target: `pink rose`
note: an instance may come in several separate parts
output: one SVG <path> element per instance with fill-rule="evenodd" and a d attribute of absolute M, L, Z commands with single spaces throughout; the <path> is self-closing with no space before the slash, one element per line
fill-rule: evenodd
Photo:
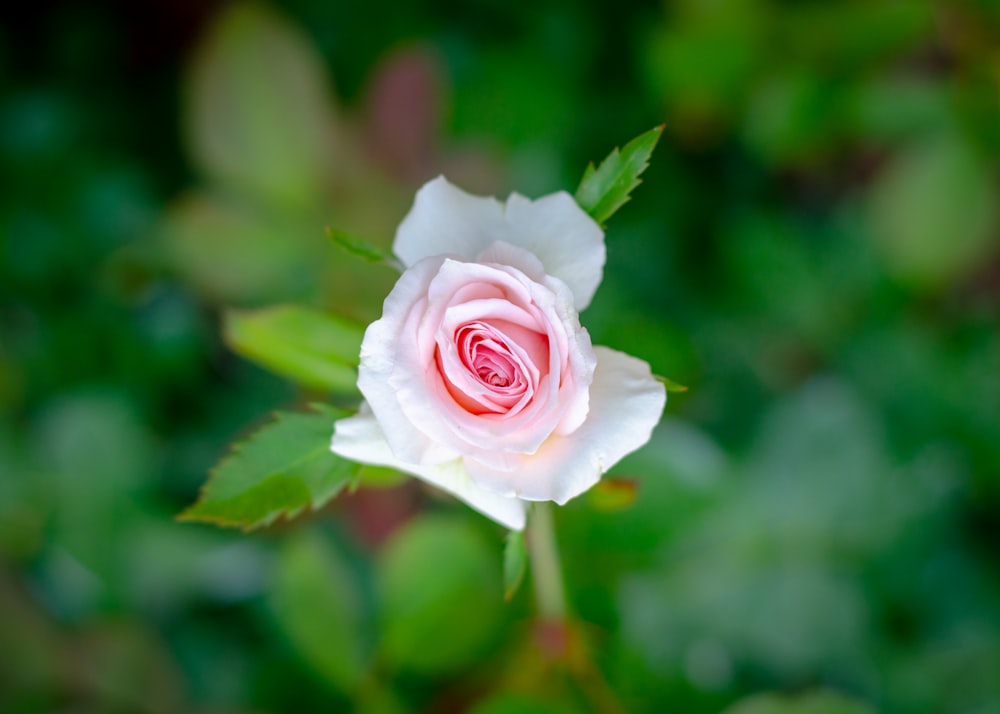
<path fill-rule="evenodd" d="M 384 303 L 382 318 L 368 326 L 362 346 L 358 385 L 366 400 L 357 415 L 337 421 L 331 449 L 358 462 L 394 467 L 444 489 L 511 529 L 524 528 L 526 501 L 553 501 L 562 504 L 591 487 L 614 463 L 647 441 L 665 405 L 666 393 L 645 362 L 604 347 L 593 347 L 577 313 L 588 305 L 602 277 L 605 253 L 602 229 L 564 191 L 531 201 L 515 193 L 505 202 L 469 195 L 439 177 L 422 187 L 396 234 L 393 250 L 407 268 Z"/>

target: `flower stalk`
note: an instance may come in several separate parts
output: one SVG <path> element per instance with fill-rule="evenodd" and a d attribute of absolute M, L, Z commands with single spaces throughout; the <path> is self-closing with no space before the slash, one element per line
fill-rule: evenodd
<path fill-rule="evenodd" d="M 566 622 L 566 603 L 557 543 L 555 537 L 554 522 L 551 503 L 547 502 L 537 502 L 532 505 L 530 522 L 527 533 L 529 555 L 531 560 L 532 574 L 539 618 L 550 622 Z"/>

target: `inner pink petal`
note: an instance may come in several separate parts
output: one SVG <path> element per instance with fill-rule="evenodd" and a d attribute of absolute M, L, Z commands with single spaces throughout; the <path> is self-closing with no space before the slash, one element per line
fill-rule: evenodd
<path fill-rule="evenodd" d="M 487 325 L 479 323 L 470 323 L 461 327 L 454 335 L 439 335 L 435 361 L 436 376 L 458 406 L 465 411 L 478 415 L 492 414 L 498 416 L 505 414 L 529 393 L 532 387 L 519 357 L 512 354 L 502 335 Z"/>
<path fill-rule="evenodd" d="M 434 375 L 428 375 L 441 389 L 448 394 L 455 405 L 465 412 L 476 415 L 495 414 L 503 414 L 510 408 L 510 404 L 506 404 L 477 378 L 462 365 L 458 373 L 453 369 L 449 369 L 449 364 L 454 365 L 454 361 L 443 356 L 439 348 L 436 355 Z"/>
<path fill-rule="evenodd" d="M 549 360 L 549 344 L 547 335 L 519 324 L 500 319 L 491 319 L 484 322 L 499 338 L 512 354 L 516 355 L 537 375 L 538 369 L 546 370 Z M 534 376 L 533 381 L 537 381 L 538 376 Z"/>
<path fill-rule="evenodd" d="M 449 301 L 449 305 L 458 305 L 467 303 L 471 301 L 486 300 L 507 300 L 504 292 L 501 287 L 491 283 L 478 282 L 463 285 L 455 290 Z"/>
<path fill-rule="evenodd" d="M 460 328 L 456 340 L 463 363 L 470 373 L 476 375 L 482 384 L 494 391 L 507 391 L 508 387 L 525 386 L 523 370 L 517 359 L 512 354 L 509 346 L 501 335 L 491 326 L 477 323 Z"/>
<path fill-rule="evenodd" d="M 516 365 L 512 362 L 509 355 L 498 351 L 496 345 L 482 342 L 475 347 L 472 362 L 472 369 L 486 385 L 500 389 L 506 389 L 519 383 L 523 385 L 524 380 Z"/>

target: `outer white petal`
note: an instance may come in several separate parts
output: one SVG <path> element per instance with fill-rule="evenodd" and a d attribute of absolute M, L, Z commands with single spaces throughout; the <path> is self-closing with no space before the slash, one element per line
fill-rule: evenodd
<path fill-rule="evenodd" d="M 365 403 L 357 415 L 339 420 L 335 424 L 335 430 L 331 446 L 332 452 L 349 459 L 368 464 L 391 467 L 413 475 L 456 496 L 478 511 L 510 529 L 521 530 L 525 524 L 525 503 L 515 498 L 507 498 L 482 489 L 472 481 L 459 459 L 444 463 L 427 465 L 404 463 L 394 456 L 376 419 Z"/>
<path fill-rule="evenodd" d="M 401 333 L 409 313 L 425 294 L 429 283 L 438 270 L 441 261 L 426 261 L 403 273 L 384 303 L 382 317 L 368 326 L 361 346 L 358 385 L 368 404 L 392 439 L 392 449 L 403 458 L 415 462 L 440 462 L 453 459 L 456 455 L 432 441 L 400 410 L 396 392 L 389 382 L 395 368 L 401 341 L 405 341 Z"/>
<path fill-rule="evenodd" d="M 399 226 L 394 241 L 393 250 L 407 268 L 427 257 L 443 255 L 455 256 L 471 260 L 496 240 L 505 240 L 508 232 L 503 204 L 493 198 L 472 195 L 449 183 L 442 175 L 425 184 L 417 192 L 414 204 Z"/>
<path fill-rule="evenodd" d="M 533 201 L 515 193 L 510 196 L 506 205 L 506 219 L 511 232 L 506 241 L 532 252 L 540 259 L 548 274 L 560 279 L 569 286 L 574 295 L 574 303 L 577 310 L 583 310 L 590 302 L 602 278 L 606 255 L 603 231 L 597 223 L 583 210 L 569 194 L 563 191 L 545 196 Z"/>
<path fill-rule="evenodd" d="M 505 205 L 492 198 L 471 195 L 452 185 L 442 176 L 424 185 L 418 192 L 413 206 L 397 230 L 393 250 L 407 267 L 429 256 L 450 255 L 472 260 L 497 240 L 531 251 L 542 263 L 546 273 L 563 281 L 572 289 L 576 310 L 587 307 L 601 279 L 606 256 L 603 232 L 598 224 L 565 192 L 554 193 L 532 201 L 514 192 Z"/>
<path fill-rule="evenodd" d="M 561 505 L 593 486 L 603 474 L 623 457 L 646 443 L 659 420 L 666 401 L 665 387 L 654 379 L 646 362 L 606 347 L 594 347 L 598 361 L 591 389 L 589 414 L 582 426 L 571 434 L 564 436 L 553 435 L 535 454 L 522 457 L 517 468 L 509 472 L 491 469 L 466 459 L 466 466 L 473 479 L 483 487 L 502 495 L 537 501 L 552 500 Z"/>

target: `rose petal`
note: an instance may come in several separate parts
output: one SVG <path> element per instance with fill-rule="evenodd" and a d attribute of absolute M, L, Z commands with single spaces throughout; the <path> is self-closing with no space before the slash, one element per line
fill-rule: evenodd
<path fill-rule="evenodd" d="M 544 283 L 552 277 L 545 273 L 545 267 L 535 255 L 527 250 L 504 241 L 495 241 L 473 258 L 476 263 L 489 263 L 508 266 L 515 268 L 536 282 Z"/>
<path fill-rule="evenodd" d="M 444 255 L 472 258 L 496 240 L 504 240 L 506 229 L 503 204 L 491 197 L 476 196 L 465 192 L 448 182 L 442 175 L 425 184 L 417 192 L 414 204 L 397 229 L 393 250 L 407 268 L 425 257 Z"/>
<path fill-rule="evenodd" d="M 459 459 L 432 465 L 419 465 L 404 463 L 395 457 L 375 417 L 368 406 L 364 404 L 357 415 L 336 421 L 331 448 L 333 452 L 345 458 L 369 464 L 391 467 L 413 475 L 456 496 L 478 511 L 510 529 L 521 530 L 525 524 L 525 504 L 517 499 L 500 496 L 482 489 L 471 480 Z"/>
<path fill-rule="evenodd" d="M 447 255 L 474 259 L 496 241 L 502 241 L 529 251 L 540 260 L 546 273 L 563 281 L 573 291 L 575 308 L 580 311 L 588 305 L 601 279 L 606 256 L 603 233 L 599 225 L 585 213 L 567 192 L 558 192 L 532 201 L 516 193 L 512 194 L 505 205 L 492 198 L 471 195 L 452 185 L 442 176 L 424 185 L 418 192 L 413 206 L 397 230 L 393 250 L 408 268 L 425 257 Z"/>
<path fill-rule="evenodd" d="M 529 361 L 529 357 L 515 344 L 508 346 L 504 335 L 490 325 L 472 324 L 457 330 L 458 340 L 438 340 L 440 374 L 447 382 L 446 387 L 458 403 L 471 412 L 480 413 L 490 412 L 500 414 L 507 413 L 524 399 L 530 399 L 538 379 L 538 371 Z M 506 384 L 500 385 L 484 380 L 483 373 L 506 379 Z"/>
<path fill-rule="evenodd" d="M 606 255 L 603 230 L 591 217 L 585 213 L 568 193 L 561 191 L 532 201 L 516 193 L 509 197 L 506 206 L 506 220 L 513 230 L 506 242 L 525 248 L 540 259 L 547 273 L 563 281 L 573 291 L 575 308 L 581 312 L 590 302 L 602 279 Z"/>
<path fill-rule="evenodd" d="M 433 442 L 502 470 L 512 468 L 510 454 L 534 453 L 555 429 L 569 432 L 585 418 L 588 402 L 587 388 L 595 359 L 587 332 L 580 325 L 567 287 L 560 280 L 546 277 L 546 284 L 536 283 L 516 268 L 465 262 L 451 258 L 426 258 L 405 272 L 399 281 L 408 283 L 406 289 L 396 286 L 387 301 L 381 322 L 392 322 L 395 340 L 373 348 L 394 350 L 394 363 L 379 385 L 359 378 L 359 386 L 379 418 L 394 406 L 393 423 L 382 422 L 395 454 L 410 463 L 442 462 L 415 447 L 425 442 L 409 438 L 415 430 Z M 491 285 L 508 300 L 484 299 L 484 310 L 473 310 L 467 317 L 486 313 L 530 328 L 533 322 L 546 331 L 548 365 L 537 365 L 529 352 L 518 347 L 510 352 L 520 358 L 528 373 L 537 367 L 540 377 L 524 394 L 524 406 L 506 414 L 484 414 L 471 419 L 468 399 L 455 399 L 454 380 L 449 388 L 441 367 L 454 377 L 457 355 L 449 348 L 440 351 L 441 326 L 453 314 L 461 316 L 466 305 L 449 306 L 456 295 L 489 295 Z M 436 275 L 405 281 L 410 271 L 425 272 L 429 266 L 439 266 Z M 395 423 L 405 422 L 407 436 L 396 435 Z M 426 286 L 422 295 L 413 295 L 413 285 Z M 378 390 L 378 401 L 371 400 L 368 390 Z M 407 296 L 412 302 L 408 309 L 399 306 Z M 435 344 L 439 350 L 440 364 L 434 357 Z M 454 339 L 445 329 L 446 340 Z"/>
<path fill-rule="evenodd" d="M 541 501 L 552 500 L 561 505 L 593 486 L 603 474 L 623 457 L 646 443 L 659 420 L 666 401 L 665 387 L 654 379 L 646 362 L 606 347 L 594 347 L 598 361 L 590 392 L 590 408 L 586 420 L 574 433 L 564 436 L 552 435 L 534 455 L 520 457 L 511 471 L 497 470 L 468 458 L 464 459 L 468 472 L 477 484 L 502 496 Z"/>
<path fill-rule="evenodd" d="M 394 453 L 402 459 L 414 463 L 443 462 L 455 458 L 455 453 L 428 439 L 426 434 L 400 410 L 395 390 L 389 380 L 396 369 L 400 342 L 405 342 L 404 327 L 413 310 L 418 310 L 428 286 L 443 260 L 426 260 L 404 272 L 384 302 L 382 318 L 369 325 L 363 339 L 360 358 L 358 386 L 370 407 L 388 435 Z"/>

